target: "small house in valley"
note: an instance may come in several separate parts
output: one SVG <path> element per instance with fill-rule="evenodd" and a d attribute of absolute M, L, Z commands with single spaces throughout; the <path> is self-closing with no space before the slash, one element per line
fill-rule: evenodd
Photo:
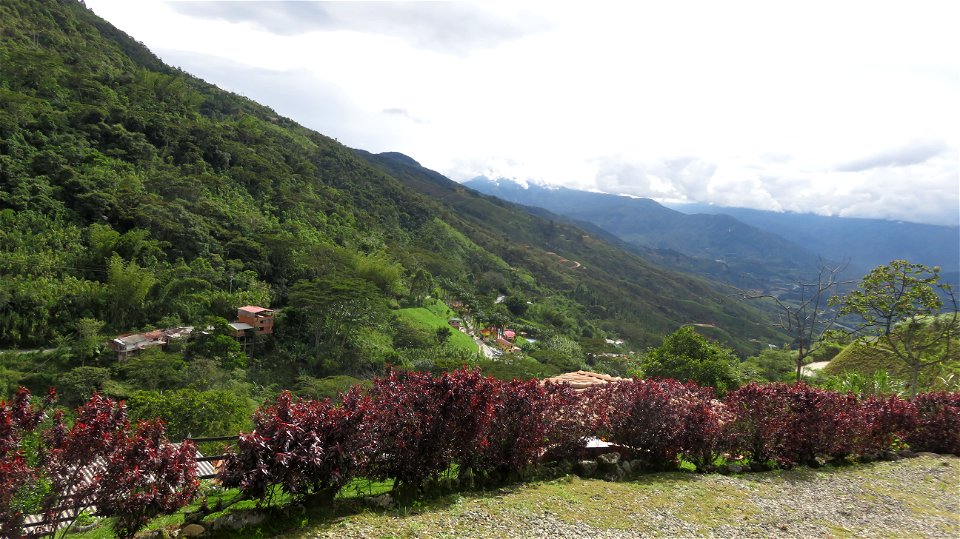
<path fill-rule="evenodd" d="M 119 361 L 124 361 L 146 349 L 157 347 L 165 348 L 173 341 L 185 339 L 191 335 L 194 328 L 189 326 L 161 329 L 140 333 L 132 333 L 120 335 L 108 342 L 108 347 L 116 353 Z"/>

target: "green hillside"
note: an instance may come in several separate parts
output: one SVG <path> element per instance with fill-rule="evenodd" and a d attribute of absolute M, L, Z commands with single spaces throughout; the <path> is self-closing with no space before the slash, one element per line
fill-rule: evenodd
<path fill-rule="evenodd" d="M 893 354 L 879 346 L 872 346 L 861 341 L 857 341 L 847 346 L 824 367 L 822 373 L 828 375 L 841 375 L 852 372 L 868 375 L 878 372 L 886 372 L 894 378 L 904 381 L 909 380 L 909 370 L 905 363 Z M 926 368 L 921 374 L 921 379 L 928 379 L 944 374 L 943 366 L 933 365 Z M 956 369 L 960 364 L 960 342 L 955 342 L 951 359 L 947 361 Z"/>
<path fill-rule="evenodd" d="M 740 352 L 753 352 L 765 342 L 783 342 L 757 309 L 726 298 L 721 286 L 666 270 L 569 225 L 537 217 L 505 203 L 473 193 L 397 154 L 374 156 L 353 151 L 258 104 L 165 65 L 141 45 L 73 0 L 43 2 L 8 0 L 0 4 L 0 302 L 0 348 L 48 348 L 62 343 L 76 349 L 57 369 L 67 370 L 97 359 L 96 343 L 123 332 L 155 327 L 211 324 L 210 315 L 232 320 L 238 305 L 255 304 L 279 309 L 275 335 L 259 348 L 254 366 L 271 383 L 287 384 L 297 376 L 369 375 L 403 359 L 406 326 L 398 322 L 398 310 L 434 293 L 461 300 L 481 319 L 510 322 L 522 316 L 534 331 L 577 339 L 616 335 L 638 347 L 651 346 L 683 323 L 717 324 Z M 238 365 L 228 351 L 208 348 L 187 352 L 217 359 L 224 370 Z M 515 312 L 493 301 L 499 295 L 516 298 Z"/>

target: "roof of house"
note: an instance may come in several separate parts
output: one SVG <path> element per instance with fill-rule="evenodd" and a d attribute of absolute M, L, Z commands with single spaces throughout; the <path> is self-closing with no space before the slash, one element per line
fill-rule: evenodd
<path fill-rule="evenodd" d="M 586 389 L 592 386 L 625 381 L 629 379 L 598 373 L 587 371 L 577 371 L 563 374 L 542 380 L 545 382 L 560 383 L 566 383 L 576 390 L 581 390 Z"/>
<path fill-rule="evenodd" d="M 237 331 L 250 330 L 255 328 L 249 324 L 240 322 L 232 322 L 228 325 Z"/>
<path fill-rule="evenodd" d="M 237 309 L 251 314 L 254 314 L 265 311 L 271 311 L 273 310 L 257 306 L 244 306 Z"/>

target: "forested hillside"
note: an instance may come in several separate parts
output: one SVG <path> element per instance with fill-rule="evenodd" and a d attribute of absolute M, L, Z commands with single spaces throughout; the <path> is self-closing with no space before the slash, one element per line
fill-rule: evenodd
<path fill-rule="evenodd" d="M 446 354 L 442 346 L 419 334 L 394 314 L 397 307 L 418 304 L 426 295 L 462 300 L 479 320 L 508 322 L 537 334 L 574 343 L 616 334 L 638 347 L 653 345 L 683 323 L 716 324 L 719 336 L 743 352 L 781 339 L 753 307 L 729 300 L 718 285 L 659 268 L 569 225 L 535 217 L 512 206 L 471 193 L 404 157 L 363 155 L 243 97 L 219 89 L 160 62 L 151 52 L 74 1 L 5 0 L 0 6 L 0 270 L 0 348 L 38 348 L 90 340 L 143 328 L 219 323 L 212 317 L 231 318 L 238 306 L 252 304 L 279 308 L 276 333 L 261 354 L 293 373 L 367 375 L 426 354 Z M 513 309 L 494 301 L 499 296 L 513 297 Z M 559 263 L 560 259 L 579 262 L 579 267 Z"/>

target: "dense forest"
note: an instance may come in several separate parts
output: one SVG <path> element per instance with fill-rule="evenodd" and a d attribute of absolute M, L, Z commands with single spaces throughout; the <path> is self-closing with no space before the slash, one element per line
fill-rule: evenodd
<path fill-rule="evenodd" d="M 222 391 L 218 398 L 296 387 L 308 394 L 322 394 L 384 371 L 386 366 L 438 370 L 473 362 L 499 377 L 544 376 L 584 366 L 625 375 L 631 368 L 631 351 L 642 351 L 685 324 L 702 324 L 711 337 L 745 355 L 786 340 L 754 305 L 736 301 L 719 285 L 661 268 L 579 227 L 473 192 L 399 154 L 373 155 L 347 148 L 239 95 L 228 93 L 161 62 L 150 51 L 73 0 L 45 2 L 8 1 L 0 5 L 0 257 L 0 349 L 55 351 L 6 355 L 0 371 L 3 392 L 9 394 L 22 383 L 38 393 L 55 384 L 77 399 L 95 388 L 125 398 L 139 391 Z M 509 327 L 527 336 L 521 351 L 492 362 L 410 312 L 419 308 L 446 309 L 440 299 L 457 305 L 475 326 Z M 176 349 L 150 352 L 120 365 L 105 343 L 119 334 L 180 326 L 204 327 L 204 335 Z M 243 351 L 226 325 L 243 305 L 267 306 L 277 311 L 276 332 Z M 150 398 L 140 395 L 143 410 Z"/>

